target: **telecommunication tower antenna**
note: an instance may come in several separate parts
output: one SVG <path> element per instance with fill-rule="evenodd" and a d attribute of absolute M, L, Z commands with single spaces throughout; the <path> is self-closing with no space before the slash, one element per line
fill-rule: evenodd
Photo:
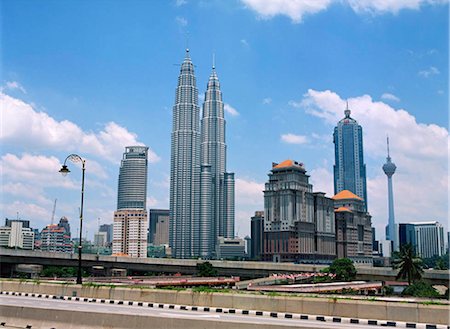
<path fill-rule="evenodd" d="M 51 221 L 51 225 L 53 225 L 54 221 L 55 212 L 57 200 L 56 197 L 54 203 L 53 207 Z"/>

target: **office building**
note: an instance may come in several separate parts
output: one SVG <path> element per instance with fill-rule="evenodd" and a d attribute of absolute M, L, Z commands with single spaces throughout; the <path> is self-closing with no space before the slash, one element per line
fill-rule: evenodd
<path fill-rule="evenodd" d="M 147 230 L 148 226 L 147 221 L 147 211 L 144 209 L 123 209 L 115 212 L 114 217 L 113 246 L 112 251 L 113 255 L 127 255 L 134 258 L 147 258 Z"/>
<path fill-rule="evenodd" d="M 387 177 L 388 181 L 388 224 L 386 227 L 386 240 L 391 241 L 392 245 L 391 250 L 396 252 L 399 248 L 398 237 L 398 228 L 395 223 L 394 206 L 394 201 L 392 181 L 392 177 L 396 170 L 396 166 L 391 160 L 389 149 L 389 138 L 387 138 L 387 155 L 386 162 L 382 168 Z"/>
<path fill-rule="evenodd" d="M 146 205 L 148 153 L 148 147 L 144 146 L 130 146 L 125 148 L 119 172 L 118 187 L 117 210 L 114 214 L 113 241 L 113 246 L 112 250 L 113 254 L 125 254 L 131 257 L 143 258 L 147 257 L 147 229 L 148 225 L 147 216 Z"/>
<path fill-rule="evenodd" d="M 173 120 L 171 140 L 170 196 L 170 243 L 173 258 L 188 258 L 199 255 L 200 209 L 200 128 L 198 98 L 198 90 L 196 86 L 196 79 L 194 73 L 194 67 L 187 48 L 185 58 L 181 66 L 176 92 L 175 103 L 173 110 Z"/>
<path fill-rule="evenodd" d="M 234 238 L 234 173 L 226 173 L 226 154 L 227 148 L 225 138 L 226 123 L 224 116 L 224 105 L 222 101 L 222 95 L 218 78 L 215 68 L 213 63 L 212 72 L 209 78 L 204 100 L 201 123 L 201 142 L 200 146 L 201 162 L 200 193 L 200 248 L 199 253 L 201 257 L 209 258 L 213 255 L 214 249 L 217 237 Z"/>
<path fill-rule="evenodd" d="M 264 211 L 255 211 L 254 217 L 251 217 L 251 245 L 249 258 L 253 260 L 261 260 L 262 256 L 263 248 L 264 226 Z"/>
<path fill-rule="evenodd" d="M 245 243 L 243 239 L 237 238 L 230 238 L 218 237 L 216 245 L 216 257 L 219 259 L 229 259 L 234 260 L 232 259 L 240 260 L 245 258 Z"/>
<path fill-rule="evenodd" d="M 156 246 L 163 244 L 169 244 L 169 209 L 149 209 L 149 231 L 148 242 Z"/>
<path fill-rule="evenodd" d="M 360 197 L 348 190 L 344 190 L 333 196 L 335 211 L 337 258 L 349 258 L 354 262 L 359 264 L 372 265 L 373 259 L 372 248 L 372 235 L 371 216 L 366 212 L 365 207 L 364 200 Z"/>
<path fill-rule="evenodd" d="M 125 148 L 125 152 L 122 159 L 119 173 L 118 186 L 117 210 L 126 209 L 146 209 L 147 181 L 147 169 L 148 163 L 147 159 L 148 153 L 148 147 L 144 146 L 130 146 Z"/>
<path fill-rule="evenodd" d="M 106 234 L 106 244 L 108 245 L 112 244 L 113 232 L 113 224 L 102 224 L 101 226 L 100 224 L 99 232 L 105 232 Z"/>
<path fill-rule="evenodd" d="M 269 173 L 269 182 L 265 184 L 264 197 L 265 206 L 264 219 L 263 260 L 279 262 L 283 261 L 309 263 L 325 263 L 330 262 L 334 259 L 336 254 L 334 212 L 334 205 L 332 199 L 325 197 L 324 193 L 313 193 L 313 189 L 303 164 L 292 160 L 287 160 L 279 164 L 273 162 L 271 173 Z"/>
<path fill-rule="evenodd" d="M 406 244 L 411 244 L 414 248 L 416 255 L 422 258 L 430 258 L 436 256 L 441 256 L 445 254 L 444 233 L 443 225 L 436 221 L 431 221 L 429 222 L 401 223 L 399 225 L 399 239 L 400 247 Z"/>
<path fill-rule="evenodd" d="M 169 239 L 173 257 L 180 258 L 200 257 L 209 259 L 215 257 L 215 253 L 218 237 L 234 238 L 235 206 L 235 187 L 234 174 L 226 171 L 226 156 L 227 148 L 225 138 L 225 130 L 224 105 L 219 81 L 214 64 L 207 85 L 203 106 L 202 117 L 200 122 L 200 110 L 198 104 L 198 92 L 193 64 L 188 49 L 186 55 L 181 67 L 173 110 L 173 121 L 171 143 L 170 206 L 170 224 Z"/>
<path fill-rule="evenodd" d="M 108 245 L 107 240 L 107 232 L 98 232 L 94 234 L 94 245 L 97 247 L 105 247 Z"/>
<path fill-rule="evenodd" d="M 348 190 L 355 194 L 364 200 L 366 211 L 367 208 L 366 166 L 364 162 L 363 147 L 363 135 L 362 128 L 354 119 L 350 117 L 351 112 L 348 107 L 348 102 L 345 112 L 345 117 L 339 121 L 334 130 L 333 139 L 335 146 L 334 184 L 335 195 L 344 190 Z"/>
<path fill-rule="evenodd" d="M 4 227 L 0 227 L 0 246 L 5 247 L 21 249 L 30 250 L 34 250 L 34 233 L 30 227 L 29 229 L 29 221 L 19 220 L 14 220 L 6 219 Z"/>
<path fill-rule="evenodd" d="M 66 232 L 66 227 L 58 224 L 50 224 L 45 227 L 41 232 L 41 251 L 58 252 L 71 253 L 73 249 L 73 245 L 71 239 L 70 232 Z"/>
<path fill-rule="evenodd" d="M 59 227 L 63 227 L 65 230 L 66 234 L 71 235 L 70 225 L 68 220 L 67 217 L 63 216 L 64 217 L 61 217 L 58 225 Z"/>

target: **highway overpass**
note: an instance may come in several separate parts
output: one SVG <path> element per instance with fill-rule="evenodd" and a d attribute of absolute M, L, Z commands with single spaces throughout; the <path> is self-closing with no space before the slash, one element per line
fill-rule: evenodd
<path fill-rule="evenodd" d="M 124 269 L 137 272 L 194 274 L 196 273 L 196 265 L 205 260 L 158 258 L 137 258 L 83 254 L 82 266 L 88 270 L 95 266 L 103 267 L 107 275 L 111 274 L 111 269 Z M 311 265 L 287 263 L 258 262 L 244 261 L 218 261 L 210 260 L 211 264 L 217 269 L 219 276 L 238 276 L 244 279 L 263 277 L 275 273 L 288 273 L 315 272 L 325 267 L 324 265 Z M 29 264 L 76 267 L 78 263 L 78 254 L 19 250 L 0 248 L 1 277 L 10 277 L 16 265 L 21 264 Z M 396 272 L 390 268 L 364 267 L 358 267 L 357 280 L 395 281 Z M 449 285 L 449 271 L 426 270 L 422 278 L 433 284 L 440 284 Z"/>

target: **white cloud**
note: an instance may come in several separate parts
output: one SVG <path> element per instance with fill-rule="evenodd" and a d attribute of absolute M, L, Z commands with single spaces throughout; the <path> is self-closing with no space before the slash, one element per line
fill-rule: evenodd
<path fill-rule="evenodd" d="M 224 105 L 224 111 L 231 115 L 232 116 L 238 116 L 239 114 L 239 113 L 235 108 L 230 105 L 226 103 Z"/>
<path fill-rule="evenodd" d="M 263 197 L 264 183 L 259 183 L 252 180 L 248 180 L 240 178 L 237 178 L 235 183 L 236 197 L 236 204 L 255 205 L 263 205 Z"/>
<path fill-rule="evenodd" d="M 304 144 L 308 143 L 308 140 L 306 136 L 301 135 L 297 135 L 289 133 L 287 134 L 285 134 L 281 135 L 281 140 L 286 143 L 291 144 Z"/>
<path fill-rule="evenodd" d="M 25 89 L 21 84 L 16 81 L 9 81 L 7 82 L 6 82 L 5 86 L 1 87 L 0 90 L 0 91 L 9 90 L 18 90 L 25 94 L 27 93 Z"/>
<path fill-rule="evenodd" d="M 11 182 L 2 184 L 2 193 L 11 195 L 22 199 L 26 199 L 37 202 L 43 204 L 49 205 L 53 202 L 44 196 L 44 190 L 39 186 L 34 184 L 30 184 L 22 182 L 10 183 Z"/>
<path fill-rule="evenodd" d="M 272 100 L 272 99 L 268 97 L 269 98 L 264 98 L 262 102 L 262 104 L 267 105 L 267 104 L 271 104 Z"/>
<path fill-rule="evenodd" d="M 278 15 L 285 15 L 291 18 L 293 22 L 298 23 L 302 21 L 304 15 L 309 14 L 313 14 L 326 9 L 331 4 L 332 0 L 241 0 L 244 4 L 259 14 L 261 18 L 268 19 Z"/>
<path fill-rule="evenodd" d="M 417 10 L 422 6 L 427 5 L 446 4 L 449 0 L 241 0 L 246 6 L 258 13 L 261 18 L 268 19 L 278 15 L 284 15 L 289 17 L 295 23 L 301 22 L 304 16 L 310 14 L 314 14 L 327 9 L 333 4 L 342 4 L 350 6 L 352 10 L 359 14 L 369 13 L 370 14 L 376 14 L 391 13 L 395 14 L 404 9 Z"/>
<path fill-rule="evenodd" d="M 241 45 L 247 48 L 250 46 L 247 40 L 245 39 L 241 39 L 240 41 Z"/>
<path fill-rule="evenodd" d="M 175 19 L 176 23 L 181 27 L 185 27 L 189 24 L 188 23 L 187 19 L 183 17 L 177 16 Z"/>
<path fill-rule="evenodd" d="M 353 10 L 358 13 L 369 13 L 373 14 L 382 13 L 390 13 L 397 14 L 401 10 L 405 9 L 416 10 L 420 9 L 420 7 L 424 5 L 428 5 L 441 4 L 446 3 L 447 0 L 347 0 L 348 3 Z"/>
<path fill-rule="evenodd" d="M 175 6 L 179 7 L 184 5 L 187 4 L 187 0 L 176 0 L 175 2 Z"/>
<path fill-rule="evenodd" d="M 368 178 L 368 199 L 369 209 L 378 225 L 382 227 L 387 221 L 387 187 L 386 178 L 381 168 L 385 161 L 386 151 L 386 135 L 389 134 L 391 147 L 391 155 L 398 168 L 394 178 L 394 185 L 396 212 L 396 218 L 400 222 L 435 219 L 445 224 L 447 220 L 448 166 L 449 137 L 448 130 L 435 124 L 428 124 L 418 123 L 415 117 L 403 109 L 395 109 L 382 102 L 375 102 L 368 94 L 348 99 L 351 116 L 357 120 L 363 128 L 364 140 L 365 162 L 369 163 L 368 172 L 379 172 Z M 346 100 L 330 90 L 324 91 L 317 91 L 310 89 L 304 96 L 302 102 L 292 102 L 291 105 L 302 108 L 308 113 L 317 117 L 329 124 L 334 126 L 343 116 L 343 112 L 346 106 Z M 315 174 L 311 173 L 312 179 L 316 179 Z"/>
<path fill-rule="evenodd" d="M 332 172 L 325 168 L 320 167 L 312 170 L 307 173 L 310 175 L 310 181 L 313 186 L 313 192 L 325 192 L 329 198 L 334 195 L 333 179 L 334 180 Z"/>
<path fill-rule="evenodd" d="M 427 78 L 431 76 L 440 74 L 440 71 L 435 67 L 431 66 L 430 68 L 423 70 L 420 71 L 419 70 L 418 75 L 422 77 Z"/>
<path fill-rule="evenodd" d="M 28 203 L 21 201 L 13 201 L 15 202 L 2 204 L 0 205 L 4 214 L 7 216 L 16 215 L 18 212 L 19 218 L 24 219 L 32 219 L 31 226 L 34 228 L 42 229 L 40 223 L 50 223 L 52 207 L 45 208 L 39 205 L 32 203 Z M 39 219 L 41 220 L 34 220 Z"/>
<path fill-rule="evenodd" d="M 381 99 L 388 100 L 396 102 L 399 102 L 400 100 L 400 98 L 390 93 L 384 93 L 383 95 L 382 93 Z"/>
<path fill-rule="evenodd" d="M 125 128 L 113 122 L 107 123 L 101 131 L 96 133 L 92 132 L 86 132 L 74 123 L 67 120 L 57 121 L 46 113 L 36 111 L 31 105 L 3 93 L 0 93 L 0 105 L 2 109 L 2 128 L 0 132 L 0 140 L 4 143 L 22 147 L 26 149 L 50 149 L 85 153 L 108 160 L 115 163 L 119 162 L 125 146 L 142 145 L 142 143 L 137 141 L 137 135 L 129 131 Z M 153 163 L 159 161 L 159 156 L 149 149 L 149 162 Z"/>

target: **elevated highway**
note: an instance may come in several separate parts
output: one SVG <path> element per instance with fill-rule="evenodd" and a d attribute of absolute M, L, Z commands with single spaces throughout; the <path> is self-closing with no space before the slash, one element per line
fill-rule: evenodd
<path fill-rule="evenodd" d="M 205 260 L 157 258 L 137 258 L 83 254 L 82 265 L 85 269 L 90 269 L 95 266 L 105 268 L 105 274 L 109 275 L 112 269 L 124 269 L 139 272 L 196 274 L 196 264 L 204 262 Z M 242 278 L 257 278 L 267 276 L 273 273 L 291 273 L 314 272 L 319 271 L 325 267 L 324 265 L 311 265 L 287 263 L 258 262 L 244 261 L 223 261 L 211 260 L 210 262 L 217 270 L 220 276 L 238 276 Z M 17 264 L 29 264 L 76 267 L 78 258 L 76 254 L 18 250 L 0 248 L 1 277 L 9 277 Z M 358 272 L 357 280 L 394 281 L 397 272 L 389 268 L 365 267 L 357 267 Z M 441 284 L 449 286 L 449 271 L 427 270 L 422 277 L 431 284 Z"/>

